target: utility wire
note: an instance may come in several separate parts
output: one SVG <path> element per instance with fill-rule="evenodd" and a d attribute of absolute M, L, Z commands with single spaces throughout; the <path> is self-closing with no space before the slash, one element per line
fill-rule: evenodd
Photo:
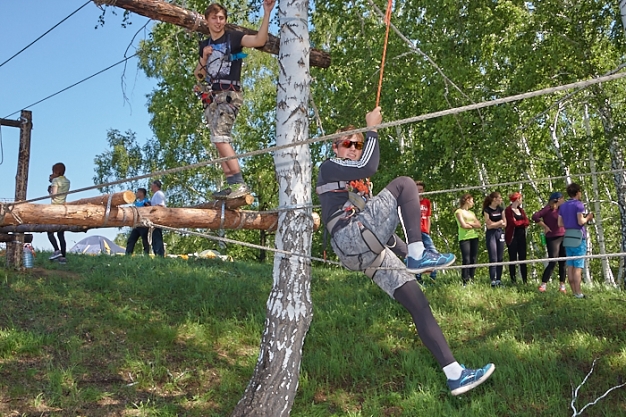
<path fill-rule="evenodd" d="M 32 107 L 42 102 L 74 87 L 112 68 L 125 62 L 138 55 L 138 52 L 132 55 L 121 60 L 116 63 L 85 78 L 69 86 L 38 101 L 27 106 L 23 107 L 23 109 Z M 4 117 L 7 118 L 21 111 L 22 110 L 18 110 Z"/>
<path fill-rule="evenodd" d="M 92 1 L 89 0 L 73 12 L 67 16 L 44 33 L 26 46 L 9 58 L 0 64 L 0 68 L 1 67 L 23 52 L 38 41 L 69 18 L 73 15 L 79 11 Z"/>

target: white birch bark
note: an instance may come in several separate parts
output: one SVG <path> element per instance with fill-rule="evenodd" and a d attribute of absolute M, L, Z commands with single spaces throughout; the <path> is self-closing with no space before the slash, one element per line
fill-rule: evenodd
<path fill-rule="evenodd" d="M 626 0 L 620 0 L 619 3 L 620 13 L 623 27 L 626 29 Z"/>
<path fill-rule="evenodd" d="M 252 378 L 232 416 L 289 416 L 298 386 L 303 343 L 312 319 L 312 304 L 310 290 L 311 260 L 277 254 L 274 259 L 273 286 L 267 302 L 266 320 L 257 363 Z M 307 114 L 310 83 L 309 64 L 308 0 L 280 0 L 278 11 L 281 25 L 277 106 L 277 146 L 289 144 L 308 139 L 309 129 Z M 313 226 L 311 203 L 311 159 L 308 144 L 277 151 L 274 156 L 279 192 L 279 205 L 284 208 L 304 206 L 309 208 L 296 208 L 280 213 L 275 242 L 277 249 L 310 255 Z"/>
<path fill-rule="evenodd" d="M 591 140 L 591 129 L 589 121 L 588 104 L 585 104 L 584 111 L 584 117 L 585 127 L 589 145 L 589 154 L 590 168 L 592 176 L 592 192 L 594 204 L 594 228 L 596 233 L 600 254 L 606 254 L 606 248 L 602 217 L 601 212 L 599 187 L 596 172 L 596 167 L 592 141 Z M 602 258 L 601 260 L 603 275 L 605 283 L 614 286 L 615 284 L 614 277 L 607 258 Z"/>

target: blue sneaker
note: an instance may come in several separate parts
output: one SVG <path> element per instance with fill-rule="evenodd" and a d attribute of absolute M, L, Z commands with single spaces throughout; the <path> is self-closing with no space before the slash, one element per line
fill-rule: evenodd
<path fill-rule="evenodd" d="M 429 250 L 425 250 L 421 259 L 417 260 L 411 257 L 406 257 L 407 271 L 410 273 L 415 274 L 419 274 L 451 265 L 455 260 L 455 255 L 451 254 L 444 254 Z"/>
<path fill-rule="evenodd" d="M 461 376 L 458 380 L 448 380 L 447 383 L 452 395 L 455 396 L 462 394 L 478 386 L 487 380 L 495 370 L 495 364 L 490 363 L 479 369 L 466 369 L 462 364 L 463 370 Z"/>

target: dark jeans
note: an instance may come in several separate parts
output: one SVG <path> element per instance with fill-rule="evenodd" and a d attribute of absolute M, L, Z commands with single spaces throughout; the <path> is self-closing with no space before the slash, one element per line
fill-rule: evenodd
<path fill-rule="evenodd" d="M 162 230 L 161 228 L 154 228 L 153 232 L 152 233 L 152 242 L 153 250 L 155 255 L 158 256 L 164 257 L 164 248 Z"/>
<path fill-rule="evenodd" d="M 515 261 L 519 260 L 522 261 L 527 259 L 527 248 L 526 229 L 522 227 L 518 228 L 515 228 L 513 238 L 511 242 L 508 246 L 509 261 Z M 527 264 L 519 264 L 520 273 L 521 273 L 522 280 L 525 284 L 527 281 Z M 516 283 L 516 265 L 509 265 L 509 271 L 511 278 L 511 282 Z"/>
<path fill-rule="evenodd" d="M 548 251 L 548 258 L 564 257 L 566 256 L 565 249 L 562 244 L 563 238 L 561 235 L 560 237 L 546 237 L 546 244 Z M 554 261 L 548 263 L 548 265 L 544 270 L 542 278 L 542 283 L 547 283 L 557 263 L 558 262 Z M 559 281 L 564 284 L 566 275 L 566 261 L 558 261 L 559 267 Z"/>
<path fill-rule="evenodd" d="M 473 265 L 477 263 L 478 249 L 478 238 L 471 238 L 473 239 L 461 240 L 459 243 L 461 251 L 462 259 L 462 265 Z M 463 268 L 461 273 L 462 277 L 463 283 L 466 283 L 470 280 L 474 278 L 476 267 L 472 267 L 470 268 Z"/>
<path fill-rule="evenodd" d="M 64 231 L 60 231 L 56 233 L 58 234 L 57 235 L 59 243 L 58 245 L 55 237 L 54 232 L 47 232 L 48 238 L 54 249 L 56 251 L 60 250 L 62 254 L 63 257 L 66 257 L 66 241 L 64 237 Z"/>
<path fill-rule="evenodd" d="M 422 232 L 421 237 L 422 235 L 422 240 L 424 247 L 425 250 L 429 250 L 437 252 L 437 250 L 434 245 L 432 239 L 428 233 Z M 431 279 L 436 279 L 437 274 L 436 270 L 432 270 L 430 274 Z M 416 274 L 416 277 L 418 280 L 421 279 L 421 274 Z"/>
<path fill-rule="evenodd" d="M 488 229 L 486 233 L 486 246 L 490 263 L 501 262 L 503 261 L 504 249 L 504 234 L 501 228 L 496 229 Z M 497 266 L 490 266 L 489 269 L 490 279 L 492 282 L 496 280 L 501 280 L 503 268 L 502 264 Z"/>
<path fill-rule="evenodd" d="M 135 244 L 141 236 L 143 247 L 143 251 L 147 256 L 150 252 L 150 246 L 148 242 L 148 235 L 149 229 L 145 227 L 137 227 L 132 229 L 131 233 L 128 239 L 126 247 L 126 255 L 130 255 L 134 252 Z"/>

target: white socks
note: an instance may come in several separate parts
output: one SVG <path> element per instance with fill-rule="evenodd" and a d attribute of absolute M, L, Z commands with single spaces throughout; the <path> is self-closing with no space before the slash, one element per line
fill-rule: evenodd
<path fill-rule="evenodd" d="M 408 256 L 416 260 L 418 260 L 422 258 L 424 251 L 424 246 L 423 242 L 419 241 L 420 242 L 416 242 L 408 244 Z"/>
<path fill-rule="evenodd" d="M 452 363 L 444 367 L 443 370 L 448 380 L 458 380 L 461 376 L 463 368 L 461 367 L 459 363 L 455 361 L 455 362 Z"/>

